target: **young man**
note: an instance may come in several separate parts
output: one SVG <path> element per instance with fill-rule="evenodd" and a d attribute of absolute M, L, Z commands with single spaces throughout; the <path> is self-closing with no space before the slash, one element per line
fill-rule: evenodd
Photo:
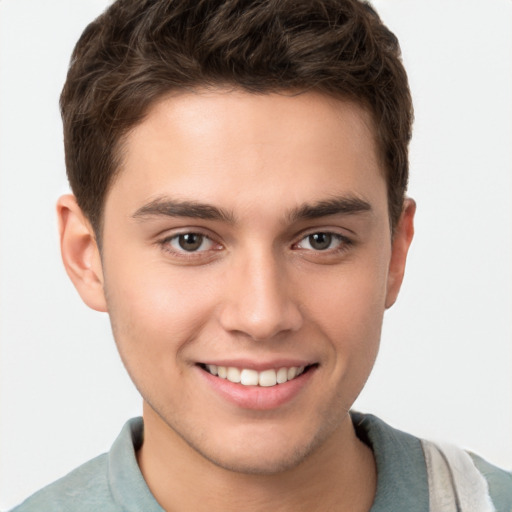
<path fill-rule="evenodd" d="M 264 510 L 474 510 L 511 510 L 512 477 L 479 459 L 450 448 L 441 448 L 394 430 L 376 418 L 348 412 L 371 371 L 378 349 L 383 313 L 397 298 L 413 233 L 414 201 L 405 197 L 412 107 L 397 42 L 368 5 L 353 0 L 237 2 L 120 0 L 87 28 L 76 48 L 61 101 L 64 122 L 67 170 L 74 196 L 64 196 L 58 202 L 63 260 L 68 274 L 88 307 L 109 313 L 115 339 L 126 368 L 145 401 L 143 419 L 129 421 L 110 450 L 27 500 L 18 510 Z"/>

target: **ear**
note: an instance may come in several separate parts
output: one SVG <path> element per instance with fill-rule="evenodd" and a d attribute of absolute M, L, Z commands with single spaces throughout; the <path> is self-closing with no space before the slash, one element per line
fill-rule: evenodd
<path fill-rule="evenodd" d="M 59 225 L 61 254 L 66 271 L 82 299 L 88 306 L 95 310 L 105 312 L 107 311 L 105 296 L 103 288 L 103 274 L 100 254 L 93 229 L 89 222 L 78 205 L 76 199 L 73 195 L 64 195 L 57 201 L 57 212 Z"/>
<path fill-rule="evenodd" d="M 392 250 L 388 274 L 387 290 L 385 307 L 389 308 L 395 303 L 403 280 L 408 251 L 414 235 L 414 217 L 416 209 L 416 204 L 413 199 L 406 198 L 400 218 L 394 232 L 392 243 Z"/>

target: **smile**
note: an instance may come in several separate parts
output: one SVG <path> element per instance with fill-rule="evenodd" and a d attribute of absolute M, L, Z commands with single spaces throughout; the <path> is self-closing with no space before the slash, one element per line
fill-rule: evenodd
<path fill-rule="evenodd" d="M 306 367 L 302 366 L 282 367 L 278 369 L 269 369 L 262 371 L 258 371 L 253 369 L 224 366 L 209 364 L 202 364 L 201 367 L 210 374 L 229 381 L 233 383 L 237 383 L 248 386 L 272 387 L 295 379 L 309 369 L 312 365 Z"/>

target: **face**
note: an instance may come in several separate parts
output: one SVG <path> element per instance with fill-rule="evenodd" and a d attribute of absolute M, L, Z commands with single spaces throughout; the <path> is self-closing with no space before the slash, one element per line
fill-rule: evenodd
<path fill-rule="evenodd" d="M 384 309 L 394 301 L 403 269 L 395 270 L 384 174 L 378 159 L 370 116 L 360 107 L 315 93 L 252 95 L 247 93 L 222 90 L 175 95 L 156 104 L 144 121 L 127 136 L 121 170 L 106 198 L 102 255 L 102 286 L 120 354 L 153 419 L 191 446 L 195 452 L 220 466 L 242 472 L 270 473 L 295 466 L 346 428 L 349 409 L 369 376 L 377 353 Z"/>

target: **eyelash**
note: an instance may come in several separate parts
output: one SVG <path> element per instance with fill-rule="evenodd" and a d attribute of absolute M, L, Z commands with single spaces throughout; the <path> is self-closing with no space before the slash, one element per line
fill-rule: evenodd
<path fill-rule="evenodd" d="M 295 247 L 307 240 L 311 247 L 311 237 L 321 235 L 329 237 L 329 245 L 334 241 L 338 242 L 338 247 L 332 248 L 328 247 L 324 249 L 315 249 L 313 248 L 305 250 L 310 250 L 315 253 L 322 254 L 338 254 L 347 250 L 353 244 L 352 240 L 345 236 L 338 233 L 333 232 L 329 231 L 316 231 L 305 234 L 298 243 L 294 244 Z"/>
<path fill-rule="evenodd" d="M 173 248 L 172 243 L 174 242 L 179 243 L 181 237 L 192 236 L 201 237 L 201 244 L 202 246 L 206 240 L 211 246 L 220 246 L 222 245 L 216 242 L 209 236 L 199 231 L 186 231 L 166 237 L 160 241 L 158 243 L 164 251 L 176 256 L 184 258 L 196 258 L 202 256 L 212 248 L 210 246 L 207 250 L 196 251 L 198 250 L 188 251 L 182 247 L 181 249 L 177 248 Z M 217 251 L 221 249 L 213 249 Z"/>
<path fill-rule="evenodd" d="M 222 250 L 222 245 L 214 240 L 212 237 L 199 231 L 186 231 L 168 236 L 158 242 L 163 251 L 180 258 L 189 259 L 204 257 L 207 252 Z M 335 232 L 326 230 L 324 231 L 315 231 L 307 233 L 301 236 L 300 240 L 292 245 L 293 249 L 306 251 L 316 255 L 336 255 L 345 252 L 353 245 L 353 241 L 345 236 Z M 188 251 L 183 248 L 179 249 L 172 246 L 173 242 L 180 243 L 180 237 L 191 236 L 195 236 L 202 237 L 200 247 L 206 241 L 211 245 L 205 250 L 196 251 L 198 250 Z M 333 241 L 337 241 L 337 247 L 332 248 L 328 247 L 324 249 L 304 249 L 298 246 L 308 240 L 311 247 L 311 237 L 316 235 L 322 235 L 330 237 L 329 246 Z"/>

